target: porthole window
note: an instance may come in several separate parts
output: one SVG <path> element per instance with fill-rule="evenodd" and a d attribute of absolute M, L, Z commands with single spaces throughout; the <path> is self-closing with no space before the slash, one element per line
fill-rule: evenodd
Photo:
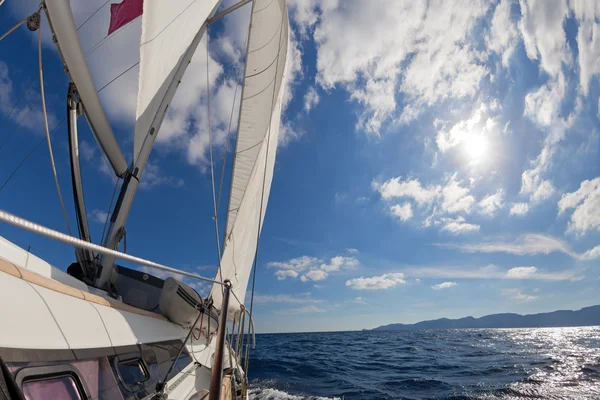
<path fill-rule="evenodd" d="M 24 397 L 28 400 L 61 399 L 70 400 L 83 400 L 89 398 L 87 388 L 78 375 L 77 370 L 70 365 L 51 365 L 53 366 L 35 367 L 26 367 L 16 372 L 15 380 L 22 390 Z"/>

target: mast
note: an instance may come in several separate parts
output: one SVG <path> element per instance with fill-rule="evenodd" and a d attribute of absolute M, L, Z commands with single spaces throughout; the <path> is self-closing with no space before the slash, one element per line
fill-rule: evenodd
<path fill-rule="evenodd" d="M 69 0 L 44 0 L 44 6 L 56 44 L 68 74 L 75 85 L 91 127 L 117 176 L 124 177 L 128 171 L 127 165 L 104 111 L 91 76 L 79 38 L 71 10 Z"/>
<path fill-rule="evenodd" d="M 133 166 L 122 187 L 112 216 L 110 229 L 105 242 L 106 247 L 116 249 L 125 232 L 124 228 L 144 169 L 169 105 L 172 100 L 184 74 L 208 26 L 208 20 L 217 10 L 221 0 L 213 0 L 189 4 L 189 2 L 176 1 L 151 3 L 155 6 L 150 9 L 146 8 L 143 15 L 142 42 L 140 46 L 140 85 L 138 97 L 137 117 L 134 140 L 134 161 Z M 96 282 L 97 287 L 103 287 L 109 282 L 115 257 L 105 255 L 102 259 L 102 271 Z M 175 19 L 183 17 L 180 21 L 170 20 L 161 22 L 159 13 L 177 10 L 178 6 L 183 10 Z M 199 20 L 203 21 L 201 25 L 190 38 L 187 46 L 180 36 L 188 33 Z M 183 51 L 177 56 L 178 46 Z M 167 64 L 174 62 L 171 70 Z M 162 57 L 159 62 L 153 57 Z M 167 6 L 170 10 L 160 9 Z M 204 19 L 200 14 L 205 13 Z M 180 31 L 187 28 L 187 32 Z M 172 41 L 179 39 L 176 43 Z"/>

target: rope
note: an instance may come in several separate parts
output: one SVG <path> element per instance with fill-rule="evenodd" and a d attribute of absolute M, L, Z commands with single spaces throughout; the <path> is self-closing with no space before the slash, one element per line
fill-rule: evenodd
<path fill-rule="evenodd" d="M 16 29 L 23 24 L 26 23 L 30 16 L 28 16 L 16 24 L 12 27 L 0 37 L 0 41 L 1 41 Z M 0 0 L 0 5 L 1 5 L 4 0 Z"/>
<path fill-rule="evenodd" d="M 107 5 L 110 0 L 108 0 L 104 3 L 89 17 L 78 27 L 77 26 L 77 31 L 78 31 L 93 17 L 105 6 Z"/>
<path fill-rule="evenodd" d="M 213 218 L 215 226 L 215 232 L 217 249 L 218 269 L 220 281 L 223 282 L 223 279 L 221 265 L 221 251 L 219 235 L 217 207 L 215 187 L 213 152 L 213 145 L 211 129 L 211 121 L 210 116 L 211 112 L 210 107 L 210 90 L 209 67 L 209 41 L 208 26 L 205 33 L 206 37 L 206 73 L 207 95 L 207 128 L 209 139 L 210 168 L 211 172 L 211 180 L 213 203 Z M 222 310 L 222 312 L 227 312 L 227 310 Z M 223 286 L 221 291 L 224 291 Z"/>
<path fill-rule="evenodd" d="M 73 237 L 72 233 L 63 199 L 61 192 L 57 174 L 50 135 L 49 131 L 46 107 L 43 77 L 42 58 L 41 25 L 38 31 L 38 58 L 39 68 L 40 86 L 40 90 L 42 105 L 42 110 L 46 135 L 48 146 L 49 154 L 53 172 L 57 192 L 58 196 L 69 235 Z"/>
<path fill-rule="evenodd" d="M 38 143 L 24 158 L 20 163 L 5 181 L 0 188 L 0 193 L 4 188 L 27 160 L 39 147 L 45 140 L 46 142 L 46 137 L 43 137 Z M 53 133 L 65 122 L 66 118 L 65 118 L 51 131 L 50 132 L 50 136 Z"/>

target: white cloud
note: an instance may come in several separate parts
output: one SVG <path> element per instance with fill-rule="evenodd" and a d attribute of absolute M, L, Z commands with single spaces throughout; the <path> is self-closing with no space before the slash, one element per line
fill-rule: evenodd
<path fill-rule="evenodd" d="M 347 280 L 345 284 L 346 286 L 356 290 L 378 290 L 391 288 L 396 286 L 399 284 L 405 284 L 404 275 L 403 273 L 390 273 L 379 276 L 369 277 L 366 278 L 361 276 L 362 277 Z"/>
<path fill-rule="evenodd" d="M 474 95 L 487 71 L 482 61 L 482 55 L 475 51 L 469 35 L 476 21 L 486 13 L 488 6 L 486 2 L 474 0 L 466 4 L 460 1 L 438 3 L 385 1 L 365 2 L 357 0 L 343 1 L 324 1 L 296 0 L 291 2 L 294 18 L 304 32 L 314 28 L 314 37 L 317 49 L 317 82 L 324 88 L 329 89 L 339 85 L 346 89 L 354 99 L 364 106 L 358 126 L 370 133 L 378 134 L 383 122 L 392 117 L 397 108 L 396 96 L 397 90 L 403 92 L 409 109 L 416 115 L 423 106 L 430 105 L 448 98 L 460 98 Z"/>
<path fill-rule="evenodd" d="M 561 240 L 550 236 L 539 234 L 526 234 L 519 237 L 514 242 L 498 241 L 493 241 L 478 243 L 451 243 L 437 244 L 441 247 L 445 247 L 454 248 L 467 253 L 506 253 L 518 255 L 525 255 L 548 254 L 555 252 L 561 252 L 577 259 L 579 255 L 573 252 L 569 245 Z"/>
<path fill-rule="evenodd" d="M 353 268 L 359 265 L 359 261 L 355 257 L 338 256 L 330 258 L 329 262 L 324 262 L 319 258 L 304 256 L 286 261 L 280 262 L 271 262 L 267 264 L 268 267 L 276 269 L 275 276 L 280 280 L 284 280 L 287 278 L 298 278 L 303 282 L 324 280 L 332 273 L 336 273 L 344 270 Z"/>
<path fill-rule="evenodd" d="M 435 290 L 439 290 L 449 288 L 456 286 L 457 286 L 457 283 L 455 282 L 445 282 L 438 284 L 431 286 L 431 288 Z"/>
<path fill-rule="evenodd" d="M 307 294 L 295 295 L 281 294 L 273 295 L 255 294 L 254 301 L 258 304 L 279 304 L 283 303 L 288 304 L 318 304 L 323 303 L 323 300 L 313 299 Z"/>
<path fill-rule="evenodd" d="M 569 222 L 568 231 L 583 234 L 591 230 L 598 230 L 600 227 L 600 177 L 590 180 L 582 181 L 578 190 L 574 192 L 564 194 L 558 203 L 559 215 L 570 209 L 574 209 Z"/>
<path fill-rule="evenodd" d="M 328 277 L 328 273 L 322 270 L 317 269 L 313 269 L 305 273 L 303 277 L 305 277 L 313 281 L 320 281 L 325 279 Z"/>
<path fill-rule="evenodd" d="M 524 279 L 554 281 L 576 281 L 582 279 L 579 269 L 570 269 L 555 271 L 541 271 L 535 267 L 515 267 L 507 270 L 493 265 L 488 265 L 483 267 L 461 267 L 449 266 L 417 267 L 407 268 L 402 271 L 408 277 L 413 277 L 433 279 L 496 279 L 500 280 L 513 279 Z"/>
<path fill-rule="evenodd" d="M 478 204 L 481 213 L 491 216 L 495 214 L 496 212 L 504 207 L 504 192 L 502 189 L 498 189 L 493 195 L 488 195 L 481 200 Z"/>
<path fill-rule="evenodd" d="M 536 272 L 537 268 L 533 266 L 528 266 L 526 267 L 514 267 L 507 271 L 506 276 L 508 278 L 519 279 L 523 279 L 532 277 Z"/>
<path fill-rule="evenodd" d="M 484 115 L 487 111 L 487 107 L 482 103 L 474 112 L 470 118 L 460 121 L 447 130 L 443 127 L 436 135 L 436 143 L 439 150 L 443 153 L 461 144 L 477 137 L 489 135 L 490 131 L 494 127 L 493 120 L 484 118 Z M 487 121 L 492 121 L 488 125 Z"/>
<path fill-rule="evenodd" d="M 502 293 L 503 296 L 508 297 L 513 300 L 520 303 L 527 302 L 529 302 L 537 299 L 539 297 L 523 293 L 520 289 L 514 288 L 510 288 L 512 289 L 503 289 L 501 293 Z"/>
<path fill-rule="evenodd" d="M 575 1 L 570 4 L 579 23 L 577 34 L 577 38 L 579 71 L 580 84 L 583 94 L 587 96 L 593 75 L 600 74 L 600 66 L 597 60 L 600 59 L 600 28 L 597 21 L 600 19 L 600 7 L 597 1 L 592 0 L 588 1 Z"/>
<path fill-rule="evenodd" d="M 531 60 L 539 60 L 541 67 L 550 75 L 555 77 L 561 73 L 561 69 L 562 63 L 568 63 L 568 51 L 564 29 L 562 29 L 563 21 L 568 15 L 568 6 L 566 0 L 530 1 L 524 1 L 520 2 L 522 16 L 519 22 L 519 28 L 524 42 L 527 55 Z"/>
<path fill-rule="evenodd" d="M 93 209 L 92 211 L 87 214 L 87 216 L 90 221 L 99 223 L 103 224 L 105 223 L 107 218 L 108 218 L 108 214 L 104 211 L 97 209 Z"/>
<path fill-rule="evenodd" d="M 510 215 L 524 215 L 528 213 L 529 209 L 529 205 L 526 203 L 521 202 L 519 203 L 513 203 L 510 210 Z"/>
<path fill-rule="evenodd" d="M 0 114 L 10 118 L 11 121 L 21 127 L 41 134 L 43 131 L 43 113 L 41 109 L 41 98 L 39 92 L 23 86 L 14 87 L 15 85 L 12 80 L 8 65 L 4 62 L 0 60 Z M 49 129 L 53 129 L 57 125 L 58 121 L 52 112 L 48 109 L 47 114 Z M 21 82 L 21 85 L 26 85 L 26 82 Z M 20 100 L 21 93 L 24 93 Z"/>
<path fill-rule="evenodd" d="M 406 221 L 412 217 L 413 215 L 412 208 L 411 204 L 407 202 L 401 205 L 395 205 L 390 207 L 390 210 L 394 216 L 398 217 L 402 222 Z"/>
<path fill-rule="evenodd" d="M 331 258 L 329 263 L 325 263 L 321 264 L 319 268 L 323 271 L 327 272 L 327 273 L 340 271 L 341 269 L 345 269 L 358 266 L 360 262 L 356 258 L 352 257 L 338 256 Z"/>
<path fill-rule="evenodd" d="M 359 296 L 360 297 L 356 297 L 353 299 L 348 301 L 348 302 L 356 304 L 367 305 L 370 303 L 367 303 L 363 297 Z"/>
<path fill-rule="evenodd" d="M 171 176 L 167 176 L 160 167 L 158 163 L 150 161 L 146 165 L 143 173 L 143 177 L 140 181 L 139 187 L 143 190 L 150 189 L 159 186 L 180 187 L 184 185 L 183 179 Z"/>
<path fill-rule="evenodd" d="M 276 276 L 278 280 L 284 280 L 289 277 L 292 278 L 297 278 L 299 273 L 293 270 L 278 270 L 275 272 L 275 276 Z"/>
<path fill-rule="evenodd" d="M 347 248 L 346 251 L 351 254 L 354 254 L 355 255 L 359 253 L 359 250 L 358 250 L 354 248 Z"/>
<path fill-rule="evenodd" d="M 442 190 L 442 194 L 443 200 L 441 206 L 443 210 L 452 213 L 463 212 L 468 213 L 471 207 L 475 202 L 475 198 L 469 194 L 469 189 L 461 186 L 460 183 L 452 179 Z"/>
<path fill-rule="evenodd" d="M 516 25 L 513 22 L 511 16 L 511 7 L 513 3 L 511 0 L 501 0 L 496 7 L 491 22 L 489 36 L 485 37 L 488 48 L 501 56 L 502 65 L 506 68 L 511 57 L 518 42 L 518 34 Z"/>
<path fill-rule="evenodd" d="M 442 229 L 456 234 L 480 230 L 478 225 L 467 223 L 463 215 L 452 217 L 448 215 L 463 214 L 469 214 L 476 200 L 468 188 L 464 187 L 454 174 L 449 178 L 444 186 L 438 185 L 432 185 L 424 187 L 418 179 L 410 178 L 404 181 L 402 177 L 392 178 L 381 184 L 373 182 L 373 188 L 379 192 L 383 199 L 406 198 L 415 202 L 423 211 L 427 211 L 427 215 L 422 222 L 422 227 L 438 226 Z M 414 215 L 412 206 L 410 202 L 390 206 L 391 215 L 399 218 L 403 221 L 410 219 Z"/>
<path fill-rule="evenodd" d="M 314 87 L 310 87 L 306 93 L 304 97 L 304 109 L 307 113 L 312 109 L 318 104 L 320 99 L 319 95 Z"/>
<path fill-rule="evenodd" d="M 453 219 L 451 218 L 441 218 L 442 226 L 441 230 L 447 231 L 454 234 L 458 234 L 469 233 L 479 231 L 480 226 L 478 225 L 467 223 L 464 217 L 460 216 Z"/>
<path fill-rule="evenodd" d="M 441 186 L 430 186 L 426 188 L 422 187 L 420 181 L 417 179 L 408 179 L 402 182 L 402 177 L 398 177 L 388 180 L 376 188 L 384 199 L 389 199 L 397 197 L 402 198 L 412 198 L 418 205 L 427 204 L 431 204 L 441 192 Z"/>

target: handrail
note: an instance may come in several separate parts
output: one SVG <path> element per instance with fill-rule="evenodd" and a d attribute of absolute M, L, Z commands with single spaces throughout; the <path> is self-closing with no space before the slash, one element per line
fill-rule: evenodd
<path fill-rule="evenodd" d="M 113 257 L 145 266 L 162 270 L 181 275 L 221 285 L 226 285 L 225 283 L 208 278 L 192 273 L 173 268 L 114 250 L 95 244 L 87 242 L 51 229 L 16 216 L 0 209 L 0 221 L 4 222 L 25 230 L 80 248 L 90 250 L 99 253 L 113 256 Z"/>

